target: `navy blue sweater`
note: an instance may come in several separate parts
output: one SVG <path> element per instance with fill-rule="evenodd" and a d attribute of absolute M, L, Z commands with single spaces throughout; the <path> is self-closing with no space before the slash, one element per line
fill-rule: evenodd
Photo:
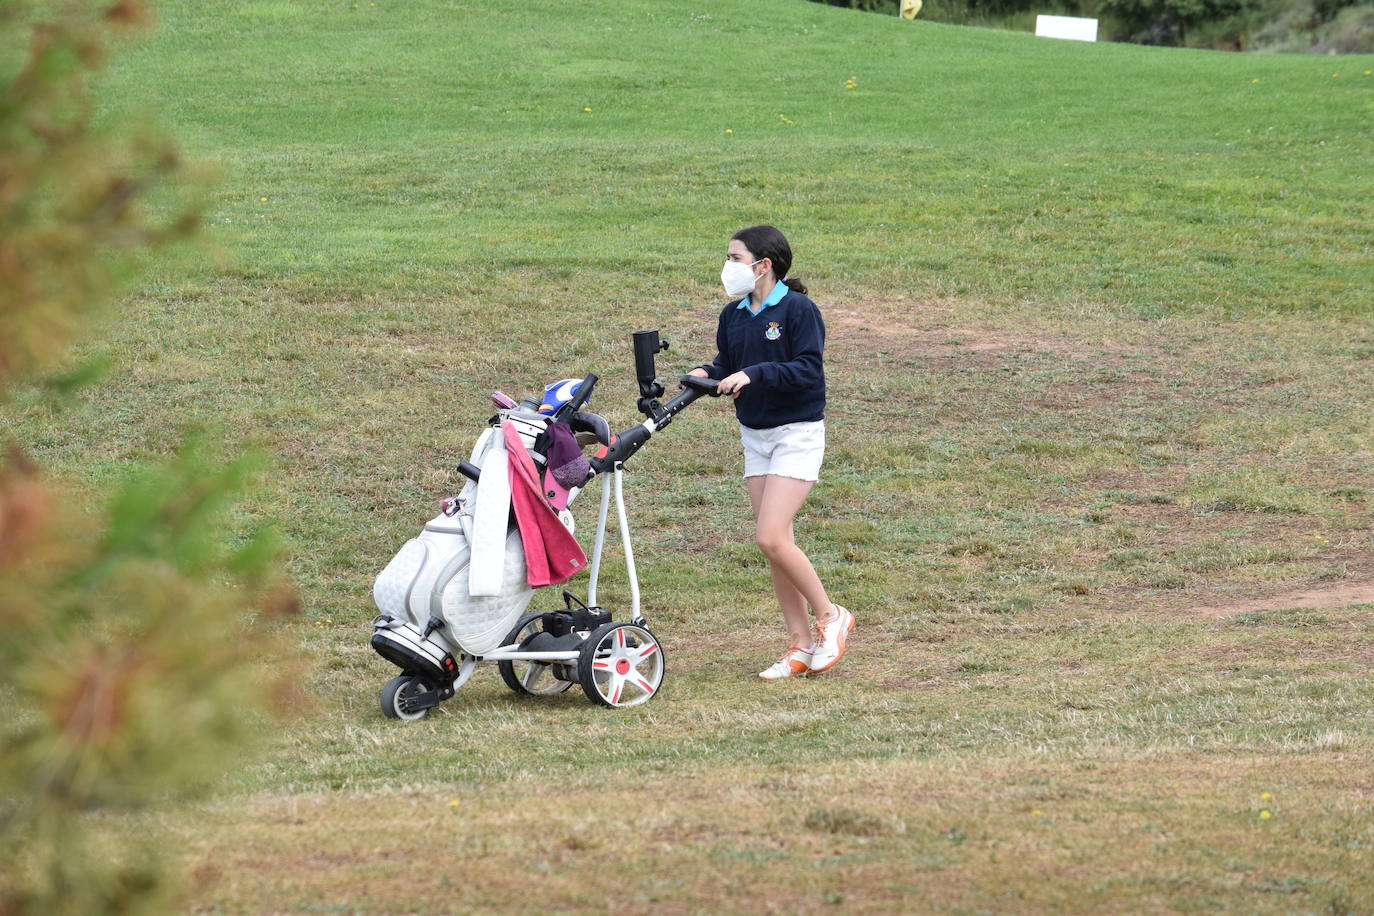
<path fill-rule="evenodd" d="M 720 315 L 717 333 L 718 354 L 713 362 L 700 367 L 717 381 L 741 369 L 751 380 L 734 401 L 737 418 L 742 425 L 761 430 L 790 423 L 823 420 L 826 397 L 823 357 L 825 329 L 819 309 L 806 295 L 789 290 L 780 301 L 754 315 L 737 300 L 726 306 Z"/>

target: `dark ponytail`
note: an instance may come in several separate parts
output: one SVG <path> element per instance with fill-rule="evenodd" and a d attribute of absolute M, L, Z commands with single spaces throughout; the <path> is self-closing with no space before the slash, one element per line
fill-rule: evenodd
<path fill-rule="evenodd" d="M 757 260 L 765 258 L 770 259 L 775 276 L 792 291 L 802 294 L 808 293 L 807 286 L 798 278 L 786 276 L 792 264 L 792 253 L 789 243 L 781 231 L 770 225 L 758 225 L 738 231 L 731 239 L 740 241 Z"/>

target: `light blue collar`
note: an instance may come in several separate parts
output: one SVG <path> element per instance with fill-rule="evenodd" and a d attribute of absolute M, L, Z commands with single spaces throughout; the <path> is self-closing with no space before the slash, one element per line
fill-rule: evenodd
<path fill-rule="evenodd" d="M 751 314 L 757 314 L 769 307 L 777 304 L 791 290 L 779 279 L 773 289 L 763 302 L 757 313 L 750 308 Z M 746 296 L 737 306 L 737 309 L 749 309 L 750 305 L 750 297 Z"/>

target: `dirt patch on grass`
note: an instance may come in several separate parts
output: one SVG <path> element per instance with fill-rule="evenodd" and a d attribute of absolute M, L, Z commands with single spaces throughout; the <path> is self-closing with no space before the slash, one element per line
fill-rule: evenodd
<path fill-rule="evenodd" d="M 891 299 L 865 299 L 853 304 L 821 304 L 831 342 L 839 342 L 838 351 L 859 354 L 882 350 L 897 356 L 938 356 L 978 360 L 982 357 L 1013 353 L 1028 354 L 1041 353 L 1073 358 L 1096 357 L 1139 350 L 1139 344 L 1116 336 L 1092 338 L 1071 333 L 1062 328 L 1019 320 L 1006 324 L 972 319 L 965 311 L 933 303 Z M 1150 347 L 1153 353 L 1163 354 L 1159 347 Z"/>
<path fill-rule="evenodd" d="M 1366 581 L 1338 583 L 1329 585 L 1286 590 L 1272 595 L 1212 604 L 1198 604 L 1172 612 L 1180 616 L 1199 617 L 1227 617 L 1267 611 L 1295 609 L 1334 609 L 1357 604 L 1374 604 L 1374 578 Z"/>

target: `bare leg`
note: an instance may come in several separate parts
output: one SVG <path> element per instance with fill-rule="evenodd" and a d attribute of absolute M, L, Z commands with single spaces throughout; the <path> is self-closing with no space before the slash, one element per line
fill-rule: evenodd
<path fill-rule="evenodd" d="M 761 485 L 753 483 L 760 478 L 750 478 L 751 499 L 757 485 L 760 491 L 756 500 L 756 541 L 768 560 L 780 601 L 784 590 L 777 585 L 780 577 L 791 589 L 786 593 L 797 592 L 805 603 L 809 603 L 818 621 L 828 619 L 834 612 L 833 606 L 809 559 L 795 543 L 792 522 L 813 485 L 812 482 L 766 474 Z M 785 603 L 782 609 L 790 631 L 795 626 Z M 800 614 L 803 625 L 808 624 L 803 605 Z M 795 614 L 796 603 L 791 608 Z"/>
<path fill-rule="evenodd" d="M 812 643 L 812 634 L 807 612 L 806 598 L 770 560 L 769 567 L 775 592 L 789 635 L 789 645 L 808 649 Z M 754 516 L 757 521 L 767 482 L 774 479 L 771 475 L 746 477 Z M 789 521 L 789 538 L 791 535 L 791 526 Z"/>

